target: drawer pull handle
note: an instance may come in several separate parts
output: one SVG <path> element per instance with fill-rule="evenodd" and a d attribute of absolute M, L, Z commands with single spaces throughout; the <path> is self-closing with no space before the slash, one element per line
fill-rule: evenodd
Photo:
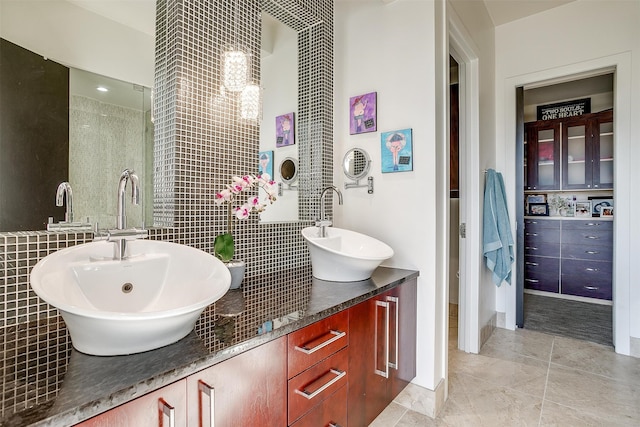
<path fill-rule="evenodd" d="M 312 399 L 329 387 L 338 381 L 346 375 L 346 371 L 341 371 L 334 369 L 330 369 L 330 373 L 334 374 L 336 376 L 329 381 L 313 392 L 309 392 L 305 390 L 294 389 L 295 393 L 300 395 L 308 399 Z"/>
<path fill-rule="evenodd" d="M 585 238 L 590 239 L 598 239 L 598 237 L 596 236 L 585 236 Z"/>
<path fill-rule="evenodd" d="M 346 332 L 342 332 L 333 330 L 331 330 L 328 335 L 333 335 L 331 338 L 312 348 L 310 348 L 295 346 L 295 350 L 297 350 L 306 354 L 311 354 L 327 346 L 341 338 L 346 336 Z"/>
<path fill-rule="evenodd" d="M 597 268 L 593 268 L 587 267 L 589 268 L 585 268 L 585 270 L 591 272 L 596 272 L 600 270 Z"/>
<path fill-rule="evenodd" d="M 538 236 L 538 233 L 526 233 L 527 236 Z"/>
<path fill-rule="evenodd" d="M 530 279 L 528 278 L 524 280 L 527 282 L 536 283 L 537 283 L 540 281 L 536 279 Z"/>
<path fill-rule="evenodd" d="M 210 427 L 215 427 L 215 388 L 210 386 L 202 380 L 198 380 L 198 384 L 200 408 L 200 415 L 201 425 L 203 425 L 203 411 L 202 394 L 206 394 L 209 398 L 209 411 Z"/>
<path fill-rule="evenodd" d="M 524 248 L 526 249 L 533 250 L 537 251 L 538 249 L 538 247 L 527 246 L 527 247 Z"/>
<path fill-rule="evenodd" d="M 159 427 L 164 427 L 164 417 L 167 416 L 169 420 L 169 427 L 175 427 L 175 408 L 167 403 L 163 398 L 158 398 L 159 422 Z"/>
<path fill-rule="evenodd" d="M 599 290 L 599 287 L 591 286 L 584 286 L 583 285 L 584 289 L 592 291 L 597 290 Z"/>
<path fill-rule="evenodd" d="M 341 427 L 340 425 L 336 423 L 330 422 L 328 425 L 328 427 Z"/>
<path fill-rule="evenodd" d="M 529 261 L 525 262 L 526 265 L 537 266 L 539 266 L 539 263 L 533 262 L 527 262 Z"/>
<path fill-rule="evenodd" d="M 584 225 L 589 226 L 598 226 L 601 224 L 597 223 L 587 223 Z"/>
<path fill-rule="evenodd" d="M 590 254 L 599 254 L 599 251 L 585 251 L 585 253 Z"/>

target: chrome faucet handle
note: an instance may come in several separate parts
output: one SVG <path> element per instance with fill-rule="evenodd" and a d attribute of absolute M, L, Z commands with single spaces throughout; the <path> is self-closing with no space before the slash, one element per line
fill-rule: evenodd
<path fill-rule="evenodd" d="M 315 226 L 318 227 L 325 227 L 330 226 L 332 225 L 332 221 L 328 219 L 321 219 L 323 220 L 318 220 L 315 222 Z"/>
<path fill-rule="evenodd" d="M 122 230 L 118 229 L 113 229 L 107 230 L 107 236 L 106 240 L 111 242 L 121 240 L 125 240 L 129 241 L 148 237 L 148 230 L 144 229 L 126 229 Z"/>

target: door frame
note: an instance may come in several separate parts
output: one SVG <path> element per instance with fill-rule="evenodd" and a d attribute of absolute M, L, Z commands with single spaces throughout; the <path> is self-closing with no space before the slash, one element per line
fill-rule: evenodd
<path fill-rule="evenodd" d="M 479 155 L 479 77 L 478 50 L 456 14 L 449 11 L 449 34 L 448 53 L 458 62 L 459 72 L 459 207 L 460 223 L 466 223 L 466 238 L 460 238 L 459 262 L 460 266 L 459 291 L 458 337 L 458 348 L 466 352 L 478 353 L 480 348 L 479 299 L 480 267 L 481 258 L 479 254 L 480 242 L 480 182 L 476 178 L 480 176 Z"/>

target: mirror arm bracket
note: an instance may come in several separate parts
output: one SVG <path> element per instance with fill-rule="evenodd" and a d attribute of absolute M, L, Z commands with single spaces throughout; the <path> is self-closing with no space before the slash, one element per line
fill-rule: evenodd
<path fill-rule="evenodd" d="M 352 182 L 345 182 L 344 187 L 346 189 L 367 187 L 368 189 L 368 194 L 373 194 L 373 178 L 374 177 L 370 176 L 367 179 L 367 184 L 360 184 L 358 179 Z"/>

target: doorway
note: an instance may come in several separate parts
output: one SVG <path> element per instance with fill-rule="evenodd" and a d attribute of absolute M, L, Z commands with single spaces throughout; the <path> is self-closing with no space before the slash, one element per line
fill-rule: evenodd
<path fill-rule="evenodd" d="M 516 312 L 524 328 L 613 346 L 613 311 L 612 296 L 614 196 L 613 191 L 613 133 L 614 81 L 613 74 L 609 72 L 548 84 L 531 84 L 524 88 L 522 104 L 518 106 L 518 113 L 523 119 L 523 148 L 517 160 L 524 170 L 523 218 L 518 218 L 518 224 L 524 224 L 524 233 L 518 234 L 518 246 L 524 249 L 524 256 L 518 259 L 518 270 L 523 272 L 523 286 L 519 287 Z M 600 212 L 603 205 L 611 205 L 611 210 Z"/>

